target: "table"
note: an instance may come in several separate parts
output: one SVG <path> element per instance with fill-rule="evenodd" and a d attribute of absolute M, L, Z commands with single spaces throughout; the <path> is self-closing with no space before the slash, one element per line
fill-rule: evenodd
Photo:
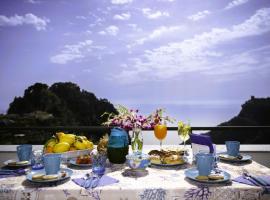
<path fill-rule="evenodd" d="M 108 168 L 106 172 L 108 176 L 118 179 L 120 181 L 114 184 L 87 190 L 77 185 L 71 180 L 60 185 L 48 187 L 38 187 L 25 180 L 25 176 L 13 177 L 0 179 L 0 199 L 7 200 L 23 199 L 36 200 L 43 199 L 48 200 L 59 199 L 75 200 L 92 199 L 97 200 L 101 199 L 120 200 L 130 200 L 134 199 L 149 200 L 155 199 L 159 200 L 163 200 L 167 199 L 172 200 L 178 200 L 182 199 L 189 200 L 198 199 L 203 200 L 207 199 L 211 200 L 226 199 L 234 200 L 239 199 L 270 199 L 270 196 L 262 195 L 262 188 L 233 182 L 225 185 L 200 185 L 185 178 L 184 173 L 185 168 L 191 167 L 189 163 L 185 165 L 177 168 L 167 169 L 148 167 L 148 175 L 140 178 L 128 177 L 124 177 L 122 174 L 127 167 L 124 165 L 112 165 L 112 168 Z M 234 165 L 220 162 L 219 167 L 229 172 L 232 176 L 234 178 L 240 175 L 244 168 L 252 174 L 261 175 L 270 175 L 270 169 L 259 164 L 253 161 L 252 163 Z M 73 169 L 73 174 L 72 178 L 83 177 L 90 169 L 79 170 L 79 169 Z"/>

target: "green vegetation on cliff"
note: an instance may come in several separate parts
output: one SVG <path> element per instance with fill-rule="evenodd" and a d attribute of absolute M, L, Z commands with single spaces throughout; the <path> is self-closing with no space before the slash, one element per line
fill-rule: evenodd
<path fill-rule="evenodd" d="M 13 101 L 10 104 L 7 114 L 0 116 L 0 121 L 1 125 L 26 126 L 41 126 L 39 125 L 53 126 L 57 125 L 62 126 L 80 125 L 89 126 L 99 125 L 107 119 L 99 117 L 105 112 L 117 112 L 112 104 L 106 99 L 99 99 L 92 93 L 80 89 L 80 87 L 73 83 L 69 82 L 60 82 L 58 83 L 54 83 L 50 88 L 48 85 L 41 83 L 36 83 L 25 90 L 23 97 L 15 97 Z"/>
<path fill-rule="evenodd" d="M 246 101 L 242 106 L 242 108 L 239 114 L 228 121 L 223 123 L 219 124 L 219 126 L 270 126 L 270 98 L 255 98 L 253 95 L 250 100 Z M 238 140 L 243 143 L 250 144 L 256 143 L 261 144 L 269 144 L 270 142 L 269 138 L 270 130 L 264 129 L 256 131 L 252 130 L 248 130 L 240 130 L 212 131 L 210 133 L 212 138 L 215 143 L 223 143 L 227 140 Z"/>

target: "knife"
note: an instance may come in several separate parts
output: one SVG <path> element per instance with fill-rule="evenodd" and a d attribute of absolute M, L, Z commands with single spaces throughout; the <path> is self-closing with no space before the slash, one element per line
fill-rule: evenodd
<path fill-rule="evenodd" d="M 243 175 L 247 177 L 248 177 L 261 186 L 265 187 L 269 185 L 267 184 L 263 181 L 261 181 L 261 179 L 256 178 L 258 177 L 253 176 L 246 172 L 243 172 Z"/>

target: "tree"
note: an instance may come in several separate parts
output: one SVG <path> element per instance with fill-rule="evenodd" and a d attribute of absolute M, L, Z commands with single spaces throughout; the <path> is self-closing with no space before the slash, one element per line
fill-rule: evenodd
<path fill-rule="evenodd" d="M 117 112 L 111 103 L 106 99 L 99 99 L 92 93 L 85 90 L 81 91 L 79 86 L 73 83 L 69 82 L 60 82 L 58 83 L 54 83 L 50 88 L 46 84 L 40 83 L 36 83 L 25 90 L 23 97 L 15 97 L 8 110 L 8 114 L 20 114 L 31 113 L 37 111 L 42 111 L 53 115 L 57 119 L 57 123 L 61 125 L 99 125 L 107 119 L 99 117 L 105 112 Z"/>

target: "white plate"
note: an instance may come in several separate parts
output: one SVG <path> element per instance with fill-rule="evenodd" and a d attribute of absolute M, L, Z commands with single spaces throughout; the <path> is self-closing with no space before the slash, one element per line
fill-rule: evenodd
<path fill-rule="evenodd" d="M 231 179 L 231 175 L 228 173 L 224 171 L 221 171 L 221 175 L 225 176 L 224 177 L 224 179 L 214 180 L 199 180 L 195 178 L 199 175 L 197 168 L 191 168 L 186 170 L 185 171 L 185 176 L 192 180 L 197 182 L 212 183 L 224 183 L 230 180 Z"/>
<path fill-rule="evenodd" d="M 252 158 L 250 155 L 243 154 L 239 154 L 242 156 L 242 159 L 236 159 L 232 157 L 225 153 L 220 153 L 219 155 L 219 159 L 227 162 L 239 163 L 240 162 L 246 162 L 253 159 Z"/>
<path fill-rule="evenodd" d="M 28 160 L 27 163 L 21 164 L 20 165 L 20 161 L 16 160 L 8 160 L 4 162 L 4 165 L 7 167 L 25 167 L 30 166 L 30 162 Z"/>
<path fill-rule="evenodd" d="M 181 163 L 173 164 L 163 164 L 151 163 L 151 165 L 165 167 L 170 167 L 179 166 L 185 164 L 185 162 Z"/>
<path fill-rule="evenodd" d="M 45 176 L 45 169 L 37 170 L 33 170 L 29 172 L 26 176 L 26 179 L 31 182 L 38 183 L 48 183 L 59 182 L 67 179 L 70 178 L 73 173 L 74 172 L 70 169 L 66 168 L 61 168 L 59 174 L 58 172 L 58 177 L 57 179 L 47 180 L 42 180 L 36 179 L 38 180 L 32 180 L 32 176 L 38 174 L 44 174 Z M 64 171 L 66 172 L 66 176 L 65 177 L 61 177 L 61 172 Z"/>
<path fill-rule="evenodd" d="M 90 164 L 77 164 L 76 161 L 77 158 L 72 158 L 74 159 L 69 160 L 69 164 L 74 165 L 72 166 L 83 167 L 91 167 L 92 166 L 91 162 Z"/>

